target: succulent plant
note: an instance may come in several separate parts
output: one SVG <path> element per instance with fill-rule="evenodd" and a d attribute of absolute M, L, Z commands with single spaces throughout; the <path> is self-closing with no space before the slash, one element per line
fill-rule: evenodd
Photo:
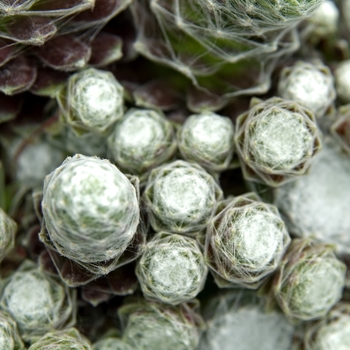
<path fill-rule="evenodd" d="M 87 269 L 92 273 L 98 275 L 104 275 L 116 268 L 118 260 L 134 237 L 139 223 L 140 216 L 138 198 L 138 183 L 136 179 L 133 185 L 126 176 L 107 160 L 79 155 L 68 157 L 56 170 L 45 178 L 42 206 L 44 220 L 39 238 L 50 248 Z M 107 266 L 102 262 L 110 262 Z"/>
<path fill-rule="evenodd" d="M 304 174 L 310 165 L 311 161 L 321 148 L 320 132 L 317 126 L 313 113 L 295 102 L 274 97 L 264 101 L 252 98 L 250 110 L 238 117 L 235 137 L 236 149 L 240 159 L 243 172 L 246 179 L 252 181 L 265 183 L 271 186 L 278 186 L 298 175 Z"/>
<path fill-rule="evenodd" d="M 291 67 L 284 68 L 280 74 L 278 87 L 280 96 L 285 99 L 294 101 L 313 112 L 316 117 L 323 117 L 327 109 L 336 98 L 336 93 L 332 75 L 330 69 L 326 66 L 319 62 L 313 63 L 299 61 Z"/>
<path fill-rule="evenodd" d="M 18 330 L 17 325 L 13 318 L 5 311 L 0 311 L 0 349 L 7 350 L 24 350 L 25 347 L 20 337 Z"/>
<path fill-rule="evenodd" d="M 232 121 L 228 118 L 209 112 L 189 116 L 183 125 L 179 128 L 177 136 L 179 150 L 182 156 L 185 160 L 195 162 L 209 171 L 222 171 L 228 168 L 232 159 L 234 150 L 234 127 Z"/>
<path fill-rule="evenodd" d="M 222 100 L 216 107 L 222 107 L 231 97 L 243 94 L 256 94 L 266 92 L 270 84 L 270 75 L 277 61 L 282 57 L 296 50 L 299 45 L 298 40 L 293 31 L 296 24 L 301 20 L 306 18 L 320 5 L 322 1 L 306 1 L 298 2 L 286 1 L 282 3 L 265 1 L 244 3 L 237 1 L 212 2 L 204 1 L 194 1 L 190 2 L 178 0 L 167 1 L 161 0 L 139 0 L 134 2 L 134 10 L 136 21 L 140 27 L 135 47 L 139 53 L 156 62 L 168 65 L 188 77 L 196 87 L 209 96 L 217 97 Z"/>
<path fill-rule="evenodd" d="M 350 160 L 348 155 L 343 153 L 340 147 L 330 137 L 326 137 L 323 142 L 324 146 L 319 155 L 313 163 L 308 174 L 278 188 L 275 192 L 275 204 L 281 212 L 289 230 L 295 236 L 315 239 L 322 242 L 336 245 L 337 253 L 343 253 L 348 254 L 350 251 L 350 241 L 347 234 L 350 228 L 350 218 L 347 209 L 350 204 L 350 198 L 346 189 L 350 187 Z"/>
<path fill-rule="evenodd" d="M 196 164 L 192 164 L 178 159 L 177 161 L 155 168 L 150 174 L 143 196 L 144 201 L 148 212 L 151 225 L 157 231 L 165 230 L 170 232 L 179 233 L 193 233 L 204 229 L 207 223 L 217 201 L 221 199 L 223 194 L 221 189 L 212 176 L 207 173 L 203 168 Z"/>
<path fill-rule="evenodd" d="M 333 246 L 314 242 L 309 239 L 294 239 L 283 259 L 278 272 L 275 276 L 273 282 L 273 291 L 278 303 L 287 316 L 295 319 L 306 320 L 311 320 L 320 318 L 326 315 L 335 304 L 339 301 L 342 296 L 342 291 L 345 284 L 345 278 L 346 266 L 339 260 L 335 256 Z"/>
<path fill-rule="evenodd" d="M 33 262 L 26 260 L 12 275 L 2 282 L 2 291 L 0 301 L 0 308 L 10 314 L 16 322 L 21 336 L 24 341 L 34 341 L 49 331 L 74 325 L 75 321 L 75 290 L 70 290 L 55 279 L 38 270 L 36 266 Z"/>
<path fill-rule="evenodd" d="M 338 303 L 325 317 L 311 326 L 310 326 L 305 335 L 305 350 L 346 350 L 350 341 L 350 305 L 347 303 Z"/>
<path fill-rule="evenodd" d="M 175 305 L 189 300 L 195 297 L 203 289 L 207 274 L 207 269 L 202 252 L 194 239 L 176 234 L 163 232 L 159 232 L 147 244 L 139 261 L 136 269 L 136 273 L 145 297 L 169 304 Z"/>
<path fill-rule="evenodd" d="M 17 230 L 17 223 L 5 213 L 5 212 L 0 206 L 0 261 L 4 259 L 9 252 L 14 248 L 15 244 L 15 237 Z"/>
<path fill-rule="evenodd" d="M 92 350 L 92 346 L 88 339 L 81 335 L 77 329 L 73 328 L 70 328 L 65 330 L 60 331 L 56 331 L 50 332 L 46 334 L 41 338 L 30 346 L 29 350 L 72 350 L 70 349 L 79 350 Z"/>
<path fill-rule="evenodd" d="M 249 194 L 228 199 L 218 204 L 215 213 L 208 224 L 205 240 L 205 258 L 214 275 L 215 280 L 219 287 L 236 287 L 241 286 L 255 289 L 261 285 L 265 277 L 272 273 L 279 265 L 283 255 L 290 242 L 290 238 L 276 207 L 259 201 L 256 195 Z"/>
<path fill-rule="evenodd" d="M 306 33 L 301 34 L 306 34 L 308 38 L 317 43 L 319 40 L 326 39 L 330 37 L 334 37 L 337 33 L 338 29 L 339 15 L 339 10 L 333 0 L 327 0 L 322 2 L 319 6 L 307 20 L 307 24 Z"/>
<path fill-rule="evenodd" d="M 227 293 L 222 293 L 210 299 L 204 310 L 205 319 L 208 325 L 208 327 L 201 340 L 199 350 L 230 350 L 233 348 L 236 350 L 269 350 L 273 349 L 286 350 L 291 349 L 294 327 L 280 311 L 276 310 L 267 310 L 265 298 L 257 295 L 255 292 L 243 290 L 238 290 Z"/>
<path fill-rule="evenodd" d="M 176 152 L 176 144 L 172 125 L 160 111 L 145 109 L 130 109 L 117 124 L 108 139 L 108 149 L 110 154 L 110 158 L 122 169 L 127 173 L 138 175 L 142 178 L 144 174 L 162 163 L 166 162 Z"/>
<path fill-rule="evenodd" d="M 200 335 L 203 322 L 200 316 L 188 305 L 184 303 L 177 306 L 168 306 L 160 303 L 148 302 L 141 302 L 130 303 L 126 304 L 119 309 L 118 313 L 122 322 L 123 328 L 123 332 L 122 339 L 135 349 L 142 350 L 150 349 L 159 350 L 168 348 L 175 350 L 195 350 L 199 342 Z"/>
<path fill-rule="evenodd" d="M 71 76 L 68 80 L 67 85 L 59 94 L 57 98 L 63 120 L 76 130 L 77 134 L 86 131 L 90 131 L 100 133 L 106 132 L 108 128 L 121 118 L 123 114 L 124 99 L 123 96 L 124 89 L 115 78 L 112 73 L 91 68 L 77 73 Z"/>

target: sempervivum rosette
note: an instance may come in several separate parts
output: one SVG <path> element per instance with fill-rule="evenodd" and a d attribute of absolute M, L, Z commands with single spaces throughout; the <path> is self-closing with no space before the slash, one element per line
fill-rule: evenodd
<path fill-rule="evenodd" d="M 193 234 L 205 228 L 218 200 L 222 199 L 223 194 L 221 189 L 212 176 L 206 172 L 203 168 L 196 164 L 186 162 L 181 160 L 178 160 L 171 163 L 160 166 L 152 170 L 147 183 L 143 196 L 151 224 L 154 230 L 158 231 L 165 230 L 169 232 L 184 234 Z"/>
<path fill-rule="evenodd" d="M 0 308 L 10 314 L 17 324 L 22 339 L 27 342 L 36 340 L 48 332 L 56 329 L 60 329 L 74 325 L 76 309 L 75 290 L 68 288 L 55 278 L 51 277 L 40 271 L 32 261 L 26 260 L 15 272 L 6 279 L 2 281 L 2 291 L 0 301 Z"/>
<path fill-rule="evenodd" d="M 281 263 L 278 273 L 274 276 L 273 283 L 273 291 L 278 303 L 287 316 L 295 319 L 304 320 L 310 320 L 320 318 L 326 315 L 330 310 L 342 297 L 342 292 L 345 282 L 345 278 L 346 266 L 339 260 L 335 256 L 333 246 L 314 242 L 309 239 L 295 239 L 291 244 Z"/>
<path fill-rule="evenodd" d="M 69 125 L 78 133 L 90 132 L 101 133 L 107 132 L 109 127 L 122 117 L 124 105 L 123 88 L 115 78 L 112 73 L 91 68 L 72 75 L 69 79 L 65 88 L 61 90 L 57 97 L 61 116 L 65 122 Z"/>
<path fill-rule="evenodd" d="M 196 303 L 189 304 L 183 303 L 177 306 L 172 306 L 154 302 L 139 301 L 126 303 L 118 310 L 118 312 L 123 328 L 122 340 L 136 349 L 144 350 L 148 349 L 157 350 L 169 349 L 176 350 L 193 350 L 197 348 L 203 324 L 203 320 L 194 308 Z"/>
<path fill-rule="evenodd" d="M 139 225 L 140 217 L 138 197 L 138 183 L 137 178 L 133 185 L 126 176 L 107 160 L 103 160 L 96 157 L 88 157 L 80 155 L 67 158 L 59 168 L 46 177 L 42 199 L 43 223 L 40 239 L 50 248 L 87 269 L 94 275 L 104 275 L 118 267 L 118 260 L 132 241 Z"/>
<path fill-rule="evenodd" d="M 259 201 L 255 194 L 250 193 L 232 199 L 228 199 L 218 204 L 215 213 L 208 224 L 205 240 L 205 250 L 204 255 L 209 266 L 219 287 L 236 287 L 240 286 L 255 289 L 261 285 L 268 275 L 277 269 L 284 253 L 290 242 L 290 237 L 276 207 Z"/>
<path fill-rule="evenodd" d="M 314 115 L 311 111 L 292 101 L 281 99 L 276 96 L 265 101 L 253 98 L 250 110 L 238 117 L 235 141 L 243 172 L 246 179 L 252 181 L 265 183 L 271 186 L 278 186 L 298 175 L 304 174 L 309 167 L 314 157 L 321 149 L 321 134 L 316 123 Z"/>
<path fill-rule="evenodd" d="M 135 17 L 140 29 L 135 47 L 141 54 L 159 63 L 164 63 L 190 78 L 195 86 L 208 94 L 218 95 L 221 99 L 218 105 L 223 105 L 228 99 L 241 94 L 254 94 L 266 92 L 270 84 L 270 75 L 277 61 L 283 56 L 296 50 L 298 46 L 298 40 L 293 31 L 298 22 L 306 18 L 322 3 L 318 0 L 297 2 L 293 1 L 258 1 L 245 2 L 230 0 L 223 1 L 149 0 L 139 0 L 134 3 Z"/>

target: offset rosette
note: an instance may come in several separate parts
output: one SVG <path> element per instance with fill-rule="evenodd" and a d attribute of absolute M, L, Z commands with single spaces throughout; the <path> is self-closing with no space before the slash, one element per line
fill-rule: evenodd
<path fill-rule="evenodd" d="M 326 315 L 333 306 L 340 300 L 345 282 L 345 278 L 346 266 L 340 261 L 336 257 L 334 253 L 334 247 L 330 245 L 315 243 L 308 239 L 295 239 L 290 246 L 282 261 L 278 272 L 274 278 L 273 283 L 273 291 L 280 306 L 287 316 L 302 320 L 310 320 L 320 318 Z"/>
<path fill-rule="evenodd" d="M 193 161 L 210 171 L 221 171 L 226 170 L 229 166 L 233 156 L 234 146 L 234 126 L 230 119 L 211 112 L 204 112 L 197 115 L 192 115 L 187 118 L 185 122 L 179 129 L 177 137 L 179 150 L 183 158 L 188 161 Z"/>
<path fill-rule="evenodd" d="M 74 261 L 94 274 L 99 275 L 104 275 L 116 268 L 120 257 L 132 241 L 139 225 L 140 215 L 138 197 L 138 180 L 132 179 L 133 183 L 113 165 L 107 160 L 103 160 L 96 157 L 88 157 L 80 155 L 67 158 L 59 168 L 46 177 L 43 190 L 42 209 L 44 218 L 40 238 L 49 248 Z"/>
<path fill-rule="evenodd" d="M 60 329 L 69 326 L 73 326 L 75 322 L 75 290 L 69 289 L 61 284 L 60 282 L 38 270 L 35 264 L 27 260 L 21 265 L 19 269 L 2 283 L 3 285 L 0 303 L 0 307 L 11 315 L 16 322 L 21 336 L 24 341 L 32 341 L 42 336 L 47 332 L 56 329 Z"/>
<path fill-rule="evenodd" d="M 122 169 L 127 173 L 144 176 L 148 171 L 166 161 L 176 152 L 176 144 L 172 125 L 160 111 L 145 109 L 130 109 L 117 124 L 114 130 L 108 139 L 108 147 L 112 160 Z"/>
<path fill-rule="evenodd" d="M 171 306 L 159 303 L 151 302 L 140 302 L 138 303 L 130 303 L 121 307 L 118 312 L 120 318 L 124 329 L 122 339 L 134 348 L 142 350 L 146 349 L 159 350 L 169 349 L 176 350 L 192 350 L 196 349 L 199 342 L 203 321 L 199 314 L 194 311 L 188 304 L 184 303 L 177 306 Z"/>
<path fill-rule="evenodd" d="M 212 176 L 207 173 L 203 168 L 198 165 L 179 160 L 156 168 L 151 173 L 149 177 L 143 197 L 147 208 L 152 227 L 157 231 L 165 230 L 170 232 L 179 233 L 193 233 L 204 229 L 218 200 L 222 199 L 223 194 L 221 189 Z"/>
<path fill-rule="evenodd" d="M 237 152 L 240 158 L 242 169 L 246 180 L 265 183 L 271 186 L 278 186 L 298 175 L 304 174 L 309 167 L 313 158 L 321 148 L 321 136 L 312 112 L 295 102 L 274 97 L 264 101 L 252 98 L 250 110 L 238 117 L 235 140 Z"/>
<path fill-rule="evenodd" d="M 196 241 L 192 238 L 170 233 L 160 232 L 147 244 L 137 267 L 136 272 L 143 292 L 146 297 L 170 304 L 175 305 L 193 298 L 203 289 L 207 274 L 207 269 L 203 255 Z"/>
<path fill-rule="evenodd" d="M 64 330 L 60 331 L 56 331 L 50 332 L 46 334 L 36 342 L 30 346 L 29 350 L 72 350 L 70 349 L 79 350 L 92 350 L 92 347 L 88 339 L 83 336 L 78 330 L 74 328 Z"/>
<path fill-rule="evenodd" d="M 254 289 L 258 288 L 268 275 L 276 270 L 290 241 L 289 235 L 276 207 L 259 201 L 253 193 L 220 202 L 215 214 L 210 221 L 207 229 L 204 255 L 209 266 L 219 287 L 228 287 L 241 286 Z"/>
<path fill-rule="evenodd" d="M 63 120 L 72 127 L 78 133 L 83 133 L 87 131 L 102 133 L 106 132 L 108 128 L 121 118 L 124 112 L 124 89 L 115 78 L 113 74 L 110 72 L 90 68 L 82 71 L 70 76 L 66 87 L 59 92 L 57 99 Z"/>
<path fill-rule="evenodd" d="M 9 217 L 3 210 L 4 209 L 0 208 L 0 261 L 5 258 L 8 253 L 14 248 L 15 244 L 15 237 L 17 230 L 17 226 L 16 222 Z"/>
<path fill-rule="evenodd" d="M 312 64 L 307 62 L 299 61 L 294 66 L 284 68 L 280 75 L 278 88 L 280 96 L 285 99 L 294 101 L 307 108 L 314 113 L 316 117 L 323 117 L 327 109 L 336 98 L 336 93 L 334 85 L 333 76 L 329 68 L 321 63 Z"/>
<path fill-rule="evenodd" d="M 345 350 L 349 347 L 350 341 L 350 303 L 338 303 L 326 316 L 311 326 L 310 326 L 305 335 L 305 350 Z"/>
<path fill-rule="evenodd" d="M 17 325 L 13 318 L 5 311 L 0 311 L 0 349 L 13 350 L 24 350 L 26 349 L 20 337 L 18 330 Z"/>

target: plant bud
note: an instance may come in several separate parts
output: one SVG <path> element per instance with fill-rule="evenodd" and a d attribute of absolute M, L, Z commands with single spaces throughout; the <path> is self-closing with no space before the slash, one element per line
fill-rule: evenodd
<path fill-rule="evenodd" d="M 307 109 L 294 102 L 275 97 L 262 102 L 256 99 L 250 101 L 253 105 L 249 111 L 239 116 L 237 120 L 237 127 L 235 139 L 237 151 L 241 161 L 242 169 L 247 180 L 266 183 L 271 186 L 277 186 L 297 175 L 304 174 L 310 165 L 311 161 L 320 149 L 321 145 L 320 133 L 316 124 L 314 115 Z"/>
<path fill-rule="evenodd" d="M 136 179 L 136 189 L 126 176 L 107 160 L 79 155 L 66 159 L 59 168 L 46 177 L 44 185 L 42 206 L 44 221 L 40 235 L 40 239 L 51 248 L 57 251 L 62 255 L 76 262 L 89 269 L 92 273 L 106 274 L 116 267 L 112 264 L 110 266 L 98 268 L 98 263 L 112 260 L 117 261 L 132 240 L 138 226 L 140 215 L 138 199 L 138 185 Z"/>
<path fill-rule="evenodd" d="M 234 142 L 233 138 L 234 132 L 233 122 L 228 118 L 209 112 L 204 113 L 188 117 L 178 132 L 178 147 L 184 159 L 188 161 L 193 161 L 210 171 L 222 171 L 228 168 L 233 156 L 234 146 Z"/>
<path fill-rule="evenodd" d="M 278 266 L 286 249 L 290 242 L 290 238 L 276 207 L 260 202 L 255 195 L 250 194 L 227 200 L 219 204 L 214 217 L 209 222 L 206 235 L 205 256 L 209 266 L 214 273 L 214 278 L 219 287 L 241 286 L 255 289 L 263 282 L 265 277 L 273 272 Z"/>
<path fill-rule="evenodd" d="M 74 128 L 77 133 L 82 133 L 89 131 L 100 133 L 104 133 L 113 124 L 122 117 L 124 100 L 123 97 L 124 90 L 112 73 L 92 68 L 73 74 L 68 80 L 67 86 L 59 93 L 57 98 L 62 116 L 65 121 Z"/>
<path fill-rule="evenodd" d="M 276 298 L 280 306 L 287 316 L 302 320 L 310 320 L 320 318 L 326 315 L 333 306 L 340 300 L 345 282 L 345 278 L 346 266 L 335 257 L 333 246 L 318 243 L 314 243 L 308 239 L 295 239 L 290 246 L 281 263 L 279 271 L 275 277 L 273 283 L 273 290 Z"/>
<path fill-rule="evenodd" d="M 161 112 L 154 110 L 130 109 L 124 116 L 120 122 L 118 122 L 114 130 L 108 140 L 109 151 L 111 155 L 111 159 L 122 169 L 126 172 L 131 174 L 140 175 L 165 162 L 176 152 L 176 145 L 172 125 Z"/>
<path fill-rule="evenodd" d="M 148 180 L 144 194 L 144 199 L 149 215 L 151 225 L 157 231 L 165 230 L 170 232 L 179 233 L 189 233 L 199 231 L 205 228 L 211 214 L 217 201 L 221 199 L 223 195 L 222 191 L 211 175 L 198 165 L 179 160 L 174 162 L 164 165 L 152 170 Z"/>
<path fill-rule="evenodd" d="M 170 304 L 175 305 L 193 298 L 203 289 L 207 274 L 207 268 L 205 264 L 203 256 L 196 241 L 192 238 L 170 233 L 160 232 L 147 244 L 137 267 L 136 272 L 143 292 L 146 297 Z"/>

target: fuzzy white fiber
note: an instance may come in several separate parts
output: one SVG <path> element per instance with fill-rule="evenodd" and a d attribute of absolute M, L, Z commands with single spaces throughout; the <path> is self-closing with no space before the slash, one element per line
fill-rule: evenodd
<path fill-rule="evenodd" d="M 350 228 L 350 197 L 349 193 L 350 185 L 350 157 L 342 152 L 337 144 L 328 140 L 324 145 L 323 149 L 312 165 L 309 173 L 299 178 L 295 181 L 284 185 L 276 191 L 276 204 L 285 216 L 290 232 L 303 237 L 311 236 L 321 241 L 336 244 L 339 252 L 350 252 L 350 240 L 349 236 Z"/>

